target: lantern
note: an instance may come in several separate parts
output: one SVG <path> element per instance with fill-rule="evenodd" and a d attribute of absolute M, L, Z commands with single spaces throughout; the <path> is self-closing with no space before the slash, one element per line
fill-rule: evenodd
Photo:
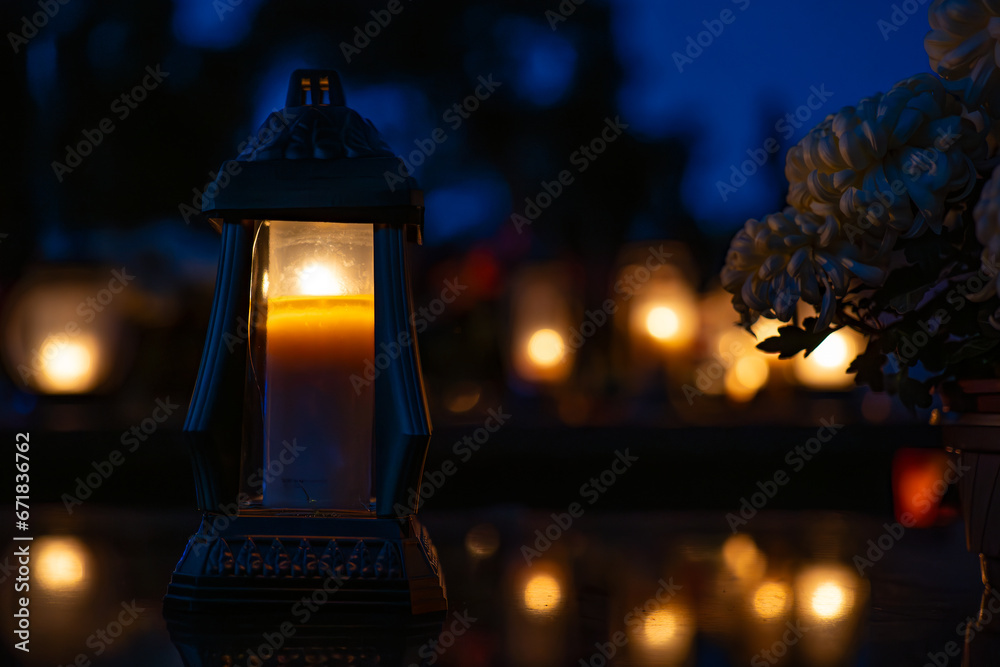
<path fill-rule="evenodd" d="M 420 241 L 423 221 L 423 195 L 371 123 L 346 106 L 338 74 L 329 70 L 299 70 L 292 74 L 285 110 L 270 114 L 252 145 L 222 167 L 204 195 L 202 213 L 222 235 L 222 248 L 210 329 L 185 428 L 193 454 L 199 508 L 206 514 L 175 570 L 165 607 L 186 612 L 218 612 L 245 603 L 288 609 L 306 593 L 323 588 L 326 609 L 413 613 L 440 612 L 447 606 L 435 550 L 415 517 L 419 481 L 431 431 L 418 360 L 406 263 L 406 243 Z"/>

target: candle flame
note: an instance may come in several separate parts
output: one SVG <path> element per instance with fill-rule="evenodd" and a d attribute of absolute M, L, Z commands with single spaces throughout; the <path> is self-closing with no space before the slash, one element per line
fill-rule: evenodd
<path fill-rule="evenodd" d="M 315 263 L 306 266 L 298 272 L 298 290 L 300 295 L 307 296 L 338 296 L 346 294 L 343 282 L 329 266 Z"/>

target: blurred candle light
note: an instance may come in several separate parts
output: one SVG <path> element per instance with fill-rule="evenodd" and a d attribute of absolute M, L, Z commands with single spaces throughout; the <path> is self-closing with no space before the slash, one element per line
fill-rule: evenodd
<path fill-rule="evenodd" d="M 649 311 L 646 320 L 646 327 L 650 334 L 655 338 L 662 340 L 667 340 L 677 335 L 680 330 L 680 321 L 676 311 L 668 306 L 658 306 Z"/>
<path fill-rule="evenodd" d="M 832 623 L 840 621 L 849 616 L 854 610 L 856 593 L 860 583 L 854 571 L 841 564 L 812 565 L 798 575 L 795 582 L 797 607 L 800 618 L 807 624 Z"/>
<path fill-rule="evenodd" d="M 635 336 L 648 338 L 654 344 L 669 350 L 676 350 L 688 347 L 696 338 L 698 323 L 698 314 L 693 292 L 684 282 L 664 281 L 652 282 L 642 287 L 641 293 L 637 294 L 632 319 L 632 327 Z"/>
<path fill-rule="evenodd" d="M 32 272 L 18 284 L 8 299 L 3 318 L 3 356 L 10 376 L 22 386 L 43 394 L 84 394 L 109 388 L 113 381 L 120 380 L 130 360 L 132 350 L 123 318 L 127 297 L 120 295 L 126 288 L 111 272 L 96 268 L 81 269 L 49 269 Z"/>
<path fill-rule="evenodd" d="M 496 528 L 490 523 L 476 525 L 467 532 L 465 539 L 466 552 L 474 559 L 485 559 L 495 554 L 499 546 L 499 534 Z"/>
<path fill-rule="evenodd" d="M 620 251 L 611 297 L 618 302 L 619 307 L 616 318 L 622 328 L 626 328 L 634 358 L 631 363 L 638 366 L 655 364 L 657 359 L 665 355 L 673 358 L 690 348 L 697 338 L 700 326 L 699 302 L 695 287 L 697 283 L 697 269 L 686 246 L 680 243 L 658 241 L 632 244 Z"/>
<path fill-rule="evenodd" d="M 79 593 L 88 588 L 88 564 L 89 556 L 87 548 L 76 538 L 47 536 L 40 538 L 35 542 L 35 552 L 38 560 L 37 577 L 41 588 L 54 594 Z"/>
<path fill-rule="evenodd" d="M 583 340 L 596 332 L 596 325 L 589 321 L 575 321 L 573 304 L 573 272 L 570 266 L 560 261 L 522 268 L 511 280 L 510 298 L 511 320 L 510 324 L 511 348 L 510 360 L 513 372 L 521 379 L 532 383 L 555 384 L 567 379 L 573 368 L 575 355 L 573 351 L 583 344 Z"/>
<path fill-rule="evenodd" d="M 547 574 L 536 574 L 529 579 L 525 585 L 523 593 L 523 600 L 525 608 L 528 612 L 538 616 L 548 616 L 559 610 L 562 597 L 562 590 L 559 582 L 554 576 Z"/>
<path fill-rule="evenodd" d="M 901 448 L 895 452 L 892 464 L 892 484 L 896 519 L 905 525 L 924 528 L 935 525 L 942 513 L 941 502 L 949 488 L 949 475 L 954 475 L 949 466 L 951 454 L 941 450 L 929 449 Z"/>
<path fill-rule="evenodd" d="M 566 352 L 563 339 L 558 332 L 551 329 L 542 329 L 533 333 L 527 342 L 527 354 L 533 363 L 542 368 L 552 368 L 561 362 Z"/>
<path fill-rule="evenodd" d="M 771 621 L 783 617 L 789 609 L 792 594 L 789 585 L 778 582 L 769 581 L 760 585 L 754 593 L 752 603 L 755 614 L 763 621 Z"/>
<path fill-rule="evenodd" d="M 695 622 L 691 611 L 679 600 L 671 600 L 666 606 L 651 610 L 642 617 L 642 624 L 630 630 L 632 640 L 635 644 L 636 649 L 633 657 L 639 665 L 673 666 L 683 664 L 690 652 L 695 632 Z"/>
<path fill-rule="evenodd" d="M 727 538 L 722 547 L 722 555 L 723 561 L 731 573 L 742 583 L 754 584 L 763 577 L 767 567 L 767 556 L 760 551 L 752 538 L 745 534 L 739 533 Z"/>
<path fill-rule="evenodd" d="M 847 373 L 848 366 L 861 351 L 863 346 L 863 336 L 848 329 L 844 328 L 831 334 L 807 357 L 800 354 L 793 359 L 793 371 L 796 378 L 801 384 L 812 389 L 829 390 L 843 389 L 854 385 L 854 376 Z"/>
<path fill-rule="evenodd" d="M 99 344 L 93 336 L 82 334 L 72 338 L 65 335 L 56 334 L 46 337 L 39 349 L 40 373 L 36 380 L 39 388 L 49 394 L 74 394 L 85 393 L 92 390 L 97 386 L 99 378 L 97 371 L 98 366 Z"/>

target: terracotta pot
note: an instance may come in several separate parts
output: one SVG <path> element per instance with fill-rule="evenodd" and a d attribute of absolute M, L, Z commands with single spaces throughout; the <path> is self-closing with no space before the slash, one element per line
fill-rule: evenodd
<path fill-rule="evenodd" d="M 979 554 L 983 581 L 985 588 L 979 621 L 991 631 L 1000 631 L 1000 615 L 987 611 L 985 604 L 1000 594 L 1000 379 L 960 381 L 943 387 L 942 394 L 946 416 L 943 422 L 943 439 L 946 450 L 957 453 L 962 474 L 958 482 L 963 517 L 965 521 L 968 551 Z"/>

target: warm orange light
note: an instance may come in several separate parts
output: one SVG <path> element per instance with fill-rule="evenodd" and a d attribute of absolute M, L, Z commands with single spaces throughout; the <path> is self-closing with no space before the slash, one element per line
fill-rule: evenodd
<path fill-rule="evenodd" d="M 941 512 L 941 501 L 949 487 L 949 481 L 958 481 L 957 473 L 949 473 L 949 453 L 940 450 L 904 448 L 897 451 L 894 456 L 892 470 L 893 493 L 896 519 L 906 525 L 920 527 L 928 527 L 936 524 Z"/>
<path fill-rule="evenodd" d="M 304 296 L 334 296 L 343 295 L 347 293 L 342 280 L 338 278 L 333 268 L 318 261 L 307 265 L 298 271 L 297 283 L 298 287 L 298 294 Z"/>
<path fill-rule="evenodd" d="M 97 340 L 91 336 L 82 333 L 72 337 L 64 334 L 47 337 L 40 346 L 38 354 L 41 370 L 36 380 L 39 388 L 44 392 L 54 394 L 83 393 L 96 388 L 99 347 Z"/>
<path fill-rule="evenodd" d="M 804 570 L 797 576 L 795 584 L 798 613 L 805 623 L 830 623 L 839 621 L 847 617 L 854 611 L 857 592 L 860 582 L 855 572 L 846 566 L 839 564 L 814 565 Z"/>
<path fill-rule="evenodd" d="M 78 539 L 70 537 L 42 537 L 36 541 L 34 550 L 38 559 L 37 577 L 40 587 L 54 593 L 79 592 L 87 587 L 88 552 L 86 548 Z"/>
<path fill-rule="evenodd" d="M 761 388 L 767 383 L 769 376 L 768 362 L 756 354 L 751 353 L 738 358 L 726 372 L 724 380 L 727 396 L 739 402 L 744 402 L 752 399 Z"/>
<path fill-rule="evenodd" d="M 536 574 L 526 583 L 523 593 L 523 600 L 525 608 L 531 613 L 537 615 L 550 615 L 559 609 L 562 598 L 562 592 L 560 584 L 553 576 L 546 574 Z"/>
<path fill-rule="evenodd" d="M 541 329 L 532 334 L 527 344 L 527 351 L 529 359 L 535 364 L 543 368 L 551 368 L 561 363 L 566 351 L 562 336 L 557 332 L 551 329 Z"/>
<path fill-rule="evenodd" d="M 659 306 L 650 310 L 646 318 L 646 327 L 648 332 L 655 338 L 661 340 L 668 340 L 677 335 L 680 330 L 680 320 L 676 311 L 668 306 Z"/>
<path fill-rule="evenodd" d="M 661 646 L 668 645 L 678 635 L 678 620 L 675 613 L 669 609 L 659 609 L 649 613 L 645 618 L 643 625 L 643 637 L 646 643 L 651 646 Z"/>
<path fill-rule="evenodd" d="M 780 618 L 785 615 L 790 605 L 791 597 L 791 590 L 786 584 L 775 582 L 764 582 L 754 593 L 752 603 L 754 611 L 761 620 L 768 621 Z"/>
<path fill-rule="evenodd" d="M 847 329 L 841 329 L 829 335 L 808 357 L 800 355 L 794 358 L 793 371 L 796 378 L 801 384 L 814 389 L 841 389 L 854 385 L 854 376 L 847 373 L 848 366 L 861 351 L 864 339 L 861 335 Z"/>
<path fill-rule="evenodd" d="M 757 582 L 764 575 L 767 565 L 767 558 L 757 547 L 753 539 L 745 534 L 739 533 L 728 538 L 723 545 L 722 550 L 723 561 L 734 576 L 747 583 Z"/>
<path fill-rule="evenodd" d="M 667 606 L 649 611 L 642 619 L 642 625 L 630 630 L 631 638 L 635 645 L 634 664 L 645 666 L 672 667 L 682 664 L 689 653 L 695 632 L 696 626 L 691 610 L 678 600 L 671 600 Z"/>

